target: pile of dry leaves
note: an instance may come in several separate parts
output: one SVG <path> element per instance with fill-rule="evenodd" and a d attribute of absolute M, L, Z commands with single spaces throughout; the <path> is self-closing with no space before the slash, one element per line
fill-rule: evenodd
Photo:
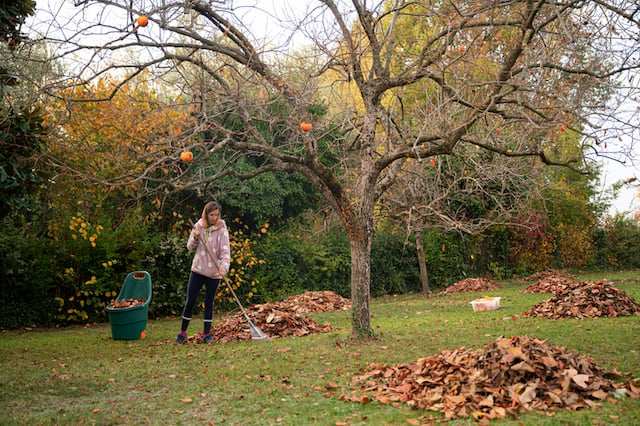
<path fill-rule="evenodd" d="M 563 278 L 567 280 L 576 280 L 578 277 L 565 271 L 557 270 L 553 269 L 549 269 L 544 271 L 533 274 L 523 280 L 527 282 L 541 280 L 549 278 Z"/>
<path fill-rule="evenodd" d="M 290 337 L 295 337 L 321 333 L 331 331 L 331 326 L 327 324 L 321 325 L 312 319 L 300 313 L 284 308 L 277 303 L 267 303 L 253 306 L 245 310 L 252 322 L 256 326 L 271 338 Z M 248 323 L 242 312 L 238 312 L 222 320 L 211 329 L 211 335 L 216 342 L 221 343 L 252 340 Z"/>
<path fill-rule="evenodd" d="M 271 338 L 303 336 L 331 331 L 331 326 L 327 324 L 321 325 L 304 314 L 311 313 L 350 309 L 350 301 L 330 291 L 319 291 L 313 292 L 309 291 L 298 295 L 292 296 L 280 302 L 257 304 L 245 309 L 252 323 Z M 210 333 L 216 343 L 222 343 L 240 341 L 247 341 L 252 339 L 248 322 L 242 312 L 237 312 L 222 320 L 212 328 Z M 202 343 L 202 333 L 188 337 L 186 343 Z"/>
<path fill-rule="evenodd" d="M 574 283 L 562 289 L 549 299 L 539 303 L 530 310 L 521 315 L 525 317 L 543 317 L 552 319 L 569 318 L 584 318 L 613 317 L 640 314 L 640 305 L 624 292 L 614 287 L 610 281 L 601 280 L 599 281 L 585 281 Z"/>
<path fill-rule="evenodd" d="M 347 299 L 331 291 L 308 291 L 301 294 L 292 296 L 279 303 L 280 306 L 302 314 L 325 312 L 330 312 L 340 310 L 351 310 L 351 302 Z"/>
<path fill-rule="evenodd" d="M 139 299 L 131 298 L 129 299 L 122 299 L 120 300 L 116 299 L 112 300 L 108 303 L 108 307 L 112 309 L 116 309 L 127 308 L 135 306 L 142 305 L 147 301 L 143 299 Z"/>
<path fill-rule="evenodd" d="M 576 286 L 579 284 L 570 279 L 564 277 L 548 276 L 549 277 L 542 278 L 536 282 L 531 284 L 524 289 L 523 288 L 523 293 L 532 293 L 536 294 L 549 293 L 556 293 L 564 291 Z"/>
<path fill-rule="evenodd" d="M 540 272 L 527 277 L 524 281 L 528 282 L 531 281 L 535 281 L 535 282 L 526 287 L 523 291 L 525 293 L 532 293 L 536 294 L 549 293 L 555 293 L 566 290 L 568 288 L 576 285 L 575 281 L 577 277 L 567 272 L 555 270 L 549 270 Z"/>
<path fill-rule="evenodd" d="M 499 288 L 493 280 L 484 278 L 468 278 L 457 282 L 449 286 L 439 294 L 465 293 L 463 292 L 478 292 L 482 291 L 495 290 Z"/>
<path fill-rule="evenodd" d="M 413 363 L 393 366 L 373 364 L 362 370 L 362 374 L 352 379 L 358 386 L 350 396 L 342 394 L 341 399 L 363 403 L 376 400 L 382 403 L 405 403 L 411 407 L 442 412 L 448 420 L 457 417 L 472 417 L 478 420 L 488 420 L 512 415 L 517 416 L 521 410 L 539 410 L 544 411 L 562 409 L 574 410 L 598 406 L 601 401 L 628 396 L 632 398 L 640 398 L 640 378 L 624 383 L 617 383 L 612 379 L 621 377 L 619 373 L 604 370 L 595 365 L 591 359 L 549 345 L 546 341 L 524 335 L 507 338 L 500 338 L 480 349 L 472 350 L 461 347 L 452 351 L 444 351 L 438 355 L 420 359 Z"/>

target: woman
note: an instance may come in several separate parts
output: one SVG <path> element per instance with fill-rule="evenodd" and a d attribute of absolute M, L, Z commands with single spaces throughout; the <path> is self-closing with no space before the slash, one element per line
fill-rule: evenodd
<path fill-rule="evenodd" d="M 224 221 L 220 218 L 221 208 L 217 202 L 209 202 L 204 207 L 201 218 L 194 226 L 187 243 L 188 250 L 195 253 L 192 263 L 188 284 L 186 302 L 183 310 L 181 330 L 173 344 L 178 345 L 184 343 L 187 337 L 186 332 L 191 319 L 198 295 L 203 286 L 205 287 L 204 330 L 204 343 L 213 343 L 210 333 L 213 317 L 213 306 L 216 293 L 223 276 L 228 272 L 230 265 L 230 250 L 228 230 Z M 215 261 L 212 260 L 206 248 L 202 245 L 201 237 L 210 251 L 215 257 Z"/>

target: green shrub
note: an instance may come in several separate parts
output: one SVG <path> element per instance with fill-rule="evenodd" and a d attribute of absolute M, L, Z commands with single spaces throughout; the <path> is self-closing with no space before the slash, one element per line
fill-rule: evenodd
<path fill-rule="evenodd" d="M 345 232 L 337 226 L 317 231 L 302 228 L 299 223 L 291 227 L 277 231 L 266 237 L 256 246 L 257 256 L 265 260 L 264 264 L 257 266 L 254 275 L 258 283 L 259 291 L 266 300 L 281 300 L 288 296 L 306 291 L 332 291 L 344 297 L 350 297 L 350 278 L 351 262 L 349 242 Z M 372 241 L 371 266 L 371 292 L 374 297 L 389 294 L 396 294 L 420 290 L 419 270 L 414 245 L 405 243 L 405 235 L 386 229 L 378 232 Z"/>
<path fill-rule="evenodd" d="M 0 237 L 0 328 L 7 329 L 33 325 L 48 326 L 55 324 L 53 318 L 56 308 L 54 301 L 54 294 L 49 291 L 51 287 L 56 271 L 56 265 L 48 256 L 50 252 L 46 239 L 41 238 L 36 223 L 30 224 L 23 221 L 21 217 L 9 215 L 4 217 L 0 223 L 1 230 Z"/>
<path fill-rule="evenodd" d="M 618 215 L 605 223 L 601 231 L 592 237 L 598 247 L 598 253 L 594 256 L 597 258 L 600 265 L 606 265 L 611 268 L 632 269 L 636 269 L 640 267 L 640 257 L 637 255 L 640 250 L 640 227 L 638 222 L 622 215 Z"/>
<path fill-rule="evenodd" d="M 472 252 L 470 245 L 470 238 L 464 238 L 458 234 L 453 232 L 445 234 L 435 230 L 431 230 L 425 234 L 425 240 L 424 247 L 431 290 L 442 289 L 453 283 L 470 275 L 476 275 L 473 266 Z"/>
<path fill-rule="evenodd" d="M 262 239 L 256 248 L 256 256 L 263 259 L 264 263 L 255 268 L 252 276 L 257 283 L 257 293 L 266 301 L 281 300 L 291 295 L 301 293 L 315 280 L 306 273 L 304 264 L 305 260 L 304 256 L 306 241 L 287 231 L 270 235 Z"/>
<path fill-rule="evenodd" d="M 35 325 L 40 326 L 62 325 L 87 322 L 106 321 L 105 305 L 118 294 L 126 276 L 131 271 L 141 269 L 141 261 L 152 241 L 136 214 L 131 214 L 112 229 L 107 226 L 90 224 L 79 214 L 66 219 L 60 215 L 55 215 L 48 221 L 34 213 L 29 223 L 19 213 L 3 218 L 0 239 L 2 269 L 0 273 L 0 293 L 2 300 L 0 307 L 3 328 L 12 328 Z M 18 317 L 14 312 L 23 312 Z"/>
<path fill-rule="evenodd" d="M 394 230 L 386 225 L 377 230 L 372 243 L 371 264 L 371 293 L 372 297 L 394 294 L 402 294 L 410 292 L 421 292 L 421 286 L 418 259 L 413 236 L 407 238 L 405 234 Z"/>
<path fill-rule="evenodd" d="M 186 295 L 186 290 L 193 254 L 188 251 L 186 247 L 187 238 L 183 235 L 165 235 L 155 239 L 154 245 L 150 248 L 140 267 L 151 275 L 152 285 L 152 302 L 149 306 L 149 316 L 158 317 L 181 314 Z"/>

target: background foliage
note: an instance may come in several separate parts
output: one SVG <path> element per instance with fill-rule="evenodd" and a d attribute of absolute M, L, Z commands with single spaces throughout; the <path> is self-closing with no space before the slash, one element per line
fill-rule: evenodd
<path fill-rule="evenodd" d="M 104 305 L 116 296 L 127 274 L 135 270 L 147 270 L 152 275 L 153 297 L 149 312 L 152 318 L 179 315 L 182 309 L 192 254 L 186 250 L 187 230 L 160 232 L 153 221 L 140 217 L 140 210 L 134 210 L 118 224 L 86 221 L 80 214 L 69 218 L 65 227 L 54 229 L 42 204 L 35 204 L 33 214 L 13 213 L 2 219 L 0 232 L 0 327 L 47 326 L 106 321 Z M 549 249 L 550 242 L 559 240 L 550 225 L 544 222 L 532 231 L 523 232 L 501 228 L 481 237 L 431 231 L 425 234 L 425 254 L 432 292 L 436 292 L 461 279 L 473 276 L 503 278 L 550 268 L 577 270 L 640 269 L 640 262 L 635 254 L 640 250 L 640 228 L 632 219 L 619 216 L 587 229 L 577 229 L 586 235 L 589 244 L 569 247 L 563 251 Z M 274 230 L 266 224 L 255 230 L 227 218 L 232 237 L 233 263 L 229 278 L 243 304 L 280 300 L 288 296 L 309 290 L 330 290 L 349 298 L 350 260 L 347 239 L 340 227 L 309 212 L 285 226 Z M 413 237 L 385 223 L 380 223 L 372 249 L 372 297 L 419 292 L 421 288 Z M 237 308 L 222 286 L 215 309 L 221 311 Z M 570 258 L 579 259 L 578 264 L 566 264 Z"/>
<path fill-rule="evenodd" d="M 122 86 L 105 78 L 92 85 L 78 86 L 72 93 L 80 102 L 40 98 L 36 83 L 54 75 L 54 65 L 41 60 L 44 52 L 35 45 L 16 62 L 22 38 L 19 31 L 21 21 L 33 12 L 34 2 L 22 1 L 0 18 L 0 187 L 0 328 L 63 325 L 107 320 L 104 307 L 117 294 L 128 272 L 146 269 L 153 278 L 152 318 L 180 314 L 192 256 L 185 248 L 189 219 L 196 220 L 205 202 L 213 198 L 220 200 L 231 234 L 233 262 L 229 277 L 244 304 L 276 300 L 308 290 L 330 290 L 349 297 L 351 266 L 349 240 L 333 212 L 321 205 L 320 197 L 299 174 L 274 171 L 246 181 L 230 175 L 200 187 L 199 179 L 213 176 L 230 153 L 197 152 L 192 163 L 179 162 L 180 152 L 204 139 L 216 140 L 212 131 L 198 128 L 198 119 L 182 95 L 164 91 L 144 81 L 144 74 Z M 501 279 L 551 268 L 576 270 L 639 269 L 640 231 L 638 221 L 626 216 L 604 217 L 606 202 L 600 201 L 595 186 L 598 170 L 584 177 L 569 170 L 545 168 L 537 179 L 546 189 L 527 214 L 509 224 L 496 225 L 480 236 L 428 228 L 424 231 L 424 248 L 431 290 L 437 291 L 467 276 L 487 276 Z M 376 297 L 422 291 L 414 237 L 401 226 L 380 217 L 372 247 L 370 295 Z M 341 171 L 339 177 L 350 169 L 339 161 L 332 149 L 343 149 L 330 131 L 317 141 L 323 164 Z M 275 145 L 285 142 L 292 129 L 279 122 L 260 130 Z M 484 214 L 487 206 L 468 197 L 450 198 L 456 209 Z M 265 165 L 264 159 L 249 156 L 242 158 L 240 171 L 249 173 Z M 224 286 L 217 299 L 217 310 L 236 309 Z M 566 150 L 580 147 L 576 135 L 561 131 Z M 310 117 L 325 117 L 327 108 L 319 103 L 308 106 Z M 272 117 L 283 104 L 271 102 L 265 118 Z M 132 177 L 142 173 L 150 173 L 145 183 Z"/>

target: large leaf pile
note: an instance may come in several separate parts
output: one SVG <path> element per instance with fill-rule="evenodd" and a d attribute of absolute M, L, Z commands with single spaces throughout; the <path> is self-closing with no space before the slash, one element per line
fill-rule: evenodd
<path fill-rule="evenodd" d="M 318 291 L 314 292 L 310 291 L 290 297 L 281 302 L 277 302 L 253 305 L 245 310 L 252 323 L 271 338 L 294 337 L 328 332 L 333 328 L 328 324 L 320 324 L 304 314 L 350 309 L 350 301 L 330 291 Z M 252 339 L 248 322 L 242 312 L 235 312 L 212 327 L 210 334 L 216 342 L 221 343 L 240 341 L 247 341 Z M 199 333 L 188 338 L 186 343 L 202 343 L 202 335 Z"/>
<path fill-rule="evenodd" d="M 351 302 L 347 299 L 331 291 L 308 291 L 301 294 L 291 296 L 278 304 L 278 305 L 303 314 L 323 312 L 328 312 L 340 310 L 351 310 Z"/>
<path fill-rule="evenodd" d="M 640 306 L 629 295 L 613 286 L 610 281 L 601 280 L 599 281 L 584 281 L 567 286 L 560 290 L 552 297 L 535 305 L 532 309 L 521 315 L 525 317 L 543 317 L 552 319 L 569 318 L 584 318 L 613 317 L 640 314 Z"/>
<path fill-rule="evenodd" d="M 321 325 L 309 317 L 289 309 L 276 303 L 267 303 L 251 306 L 246 311 L 253 324 L 259 328 L 271 338 L 290 337 L 295 337 L 321 333 L 331 331 L 331 326 L 327 324 Z M 251 340 L 250 328 L 247 320 L 241 312 L 237 312 L 214 326 L 211 330 L 211 335 L 216 342 L 223 343 L 235 341 L 244 341 Z"/>
<path fill-rule="evenodd" d="M 557 270 L 553 269 L 549 269 L 544 271 L 533 274 L 523 280 L 527 282 L 534 281 L 543 280 L 547 278 L 562 278 L 568 280 L 576 280 L 577 276 L 574 275 L 565 271 Z"/>
<path fill-rule="evenodd" d="M 627 396 L 634 398 L 640 397 L 640 379 L 624 383 L 617 383 L 612 378 L 621 378 L 618 373 L 604 370 L 595 365 L 591 359 L 549 345 L 546 341 L 524 335 L 507 338 L 500 338 L 480 349 L 473 350 L 462 347 L 454 350 L 444 351 L 437 355 L 420 359 L 413 363 L 392 366 L 375 363 L 362 370 L 353 380 L 357 387 L 350 396 L 343 394 L 342 399 L 364 403 L 374 400 L 384 403 L 403 403 L 416 408 L 443 412 L 447 419 L 471 416 L 478 420 L 487 420 L 519 414 L 521 410 L 546 410 L 567 409 L 574 410 L 598 406 L 601 401 Z"/>
<path fill-rule="evenodd" d="M 574 281 L 578 278 L 576 276 L 566 272 L 551 269 L 546 271 L 540 272 L 532 275 L 525 279 L 525 281 L 536 281 L 528 286 L 523 290 L 523 293 L 531 293 L 535 294 L 550 293 L 555 293 L 566 290 L 569 287 L 573 287 L 579 285 Z"/>
<path fill-rule="evenodd" d="M 521 291 L 524 293 L 531 293 L 535 294 L 550 293 L 559 293 L 577 285 L 577 283 L 571 279 L 560 276 L 549 276 L 540 279 L 536 282 L 531 284 Z"/>
<path fill-rule="evenodd" d="M 468 278 L 457 282 L 449 286 L 439 294 L 465 293 L 463 292 L 478 292 L 482 291 L 495 290 L 499 288 L 499 287 L 493 280 L 484 278 Z"/>

